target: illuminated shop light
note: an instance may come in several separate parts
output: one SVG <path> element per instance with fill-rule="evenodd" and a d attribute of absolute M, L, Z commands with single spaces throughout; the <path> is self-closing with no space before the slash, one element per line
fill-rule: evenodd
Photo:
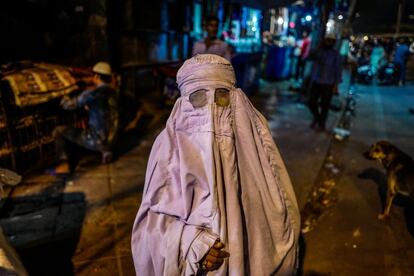
<path fill-rule="evenodd" d="M 329 19 L 327 23 L 326 24 L 326 29 L 327 33 L 331 33 L 334 32 L 335 21 L 333 19 Z"/>

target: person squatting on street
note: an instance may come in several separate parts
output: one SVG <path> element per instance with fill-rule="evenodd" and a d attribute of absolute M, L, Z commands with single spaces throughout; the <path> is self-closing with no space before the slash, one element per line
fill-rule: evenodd
<path fill-rule="evenodd" d="M 309 108 L 313 115 L 313 120 L 311 126 L 313 128 L 317 127 L 321 130 L 325 130 L 325 126 L 333 94 L 338 92 L 338 85 L 342 80 L 342 60 L 338 51 L 334 48 L 336 40 L 334 35 L 327 35 L 323 40 L 320 46 L 310 54 L 309 59 L 313 61 L 311 75 L 312 85 L 309 102 Z"/>
<path fill-rule="evenodd" d="M 235 86 L 235 74 L 229 61 L 216 55 L 202 54 L 187 60 L 177 73 L 177 81 L 181 94 L 175 105 L 164 129 L 154 142 L 148 164 L 142 201 L 133 227 L 131 246 L 137 275 L 288 275 L 294 275 L 298 264 L 298 240 L 300 229 L 300 216 L 296 199 L 289 177 L 281 157 L 268 128 L 266 119 L 256 110 L 243 92 Z"/>
<path fill-rule="evenodd" d="M 54 130 L 57 152 L 61 163 L 55 169 L 55 174 L 64 174 L 71 173 L 73 162 L 72 158 L 74 154 L 68 148 L 72 143 L 92 151 L 99 152 L 102 154 L 102 162 L 107 163 L 111 161 L 112 157 L 111 146 L 117 132 L 119 120 L 117 94 L 115 90 L 111 85 L 112 73 L 110 65 L 105 62 L 98 62 L 93 68 L 94 76 L 93 81 L 95 89 L 86 90 L 78 96 L 72 98 L 64 97 L 61 102 L 62 108 L 66 110 L 73 110 L 87 107 L 88 113 L 88 127 L 84 129 L 67 126 L 59 126 Z"/>

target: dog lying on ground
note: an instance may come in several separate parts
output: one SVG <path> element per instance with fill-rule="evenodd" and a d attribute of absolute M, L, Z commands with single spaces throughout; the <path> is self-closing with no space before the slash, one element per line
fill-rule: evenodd
<path fill-rule="evenodd" d="M 369 151 L 365 152 L 364 155 L 368 160 L 379 160 L 385 169 L 386 170 L 387 184 L 387 194 L 385 207 L 383 213 L 379 214 L 377 218 L 382 219 L 389 217 L 392 202 L 397 193 L 407 196 L 414 200 L 414 162 L 412 158 L 397 148 L 387 141 L 378 141 L 370 147 Z"/>

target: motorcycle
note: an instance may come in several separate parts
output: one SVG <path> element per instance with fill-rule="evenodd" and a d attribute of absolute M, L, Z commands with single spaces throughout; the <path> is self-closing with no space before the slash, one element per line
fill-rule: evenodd
<path fill-rule="evenodd" d="M 387 63 L 379 68 L 377 75 L 379 83 L 379 84 L 386 85 L 396 85 L 398 84 L 400 71 L 398 67 L 395 64 L 391 63 Z"/>
<path fill-rule="evenodd" d="M 368 84 L 372 83 L 372 82 L 374 75 L 371 65 L 362 65 L 357 68 L 357 82 L 360 83 L 364 84 Z"/>

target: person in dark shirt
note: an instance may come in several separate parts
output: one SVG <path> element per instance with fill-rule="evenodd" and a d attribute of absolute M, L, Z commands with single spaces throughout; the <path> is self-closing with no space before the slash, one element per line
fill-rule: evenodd
<path fill-rule="evenodd" d="M 406 65 L 410 52 L 407 39 L 405 38 L 401 38 L 396 48 L 394 55 L 394 64 L 398 67 L 400 72 L 399 79 L 399 86 L 401 86 L 405 85 L 406 71 Z"/>
<path fill-rule="evenodd" d="M 311 125 L 312 128 L 316 127 L 320 130 L 325 130 L 325 126 L 332 97 L 334 93 L 337 93 L 338 85 L 342 80 L 342 60 L 338 51 L 334 48 L 336 40 L 335 36 L 331 35 L 327 35 L 322 42 L 319 48 L 312 52 L 309 57 L 313 62 L 311 75 L 312 85 L 309 102 L 309 108 L 313 115 L 313 121 Z"/>
<path fill-rule="evenodd" d="M 112 74 L 110 64 L 103 62 L 99 62 L 93 68 L 94 76 L 93 80 L 95 89 L 85 90 L 78 96 L 72 98 L 64 97 L 61 102 L 62 108 L 66 110 L 73 110 L 85 107 L 88 111 L 88 127 L 85 129 L 66 126 L 60 126 L 56 128 L 54 132 L 57 152 L 59 157 L 60 163 L 53 171 L 54 174 L 68 174 L 74 169 L 71 153 L 68 149 L 72 143 L 92 151 L 99 152 L 102 154 L 102 163 L 109 163 L 112 159 L 111 146 L 117 132 L 119 120 L 117 94 L 115 90 L 111 85 Z"/>

